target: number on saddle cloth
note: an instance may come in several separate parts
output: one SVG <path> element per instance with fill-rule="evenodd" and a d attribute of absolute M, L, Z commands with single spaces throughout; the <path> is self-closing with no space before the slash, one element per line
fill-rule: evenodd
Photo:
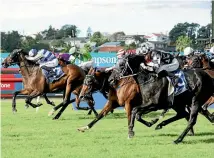
<path fill-rule="evenodd" d="M 174 75 L 178 77 L 177 80 L 177 81 L 176 83 L 174 79 L 171 79 L 171 81 L 172 81 L 175 88 L 175 93 L 174 91 L 175 96 L 180 94 L 186 91 L 187 89 L 187 82 L 185 78 L 184 74 L 182 70 L 177 70 L 171 73 L 175 74 Z"/>

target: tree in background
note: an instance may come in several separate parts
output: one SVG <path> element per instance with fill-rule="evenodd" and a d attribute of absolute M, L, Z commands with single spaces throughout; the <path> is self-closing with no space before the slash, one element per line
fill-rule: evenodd
<path fill-rule="evenodd" d="M 136 49 L 137 48 L 137 44 L 136 46 L 135 42 L 134 42 L 129 45 L 125 45 L 124 48 L 126 50 L 132 49 Z"/>
<path fill-rule="evenodd" d="M 92 42 L 96 42 L 96 46 L 99 46 L 109 41 L 107 40 L 109 39 L 105 38 L 98 30 L 98 32 L 94 32 L 93 36 L 90 38 L 91 43 Z"/>
<path fill-rule="evenodd" d="M 121 36 L 125 36 L 125 33 L 122 31 L 117 32 L 113 33 L 110 37 L 110 41 L 114 42 L 118 40 Z"/>
<path fill-rule="evenodd" d="M 22 36 L 17 32 L 19 31 L 12 31 L 10 32 L 6 32 L 8 33 L 2 32 L 1 33 L 1 49 L 6 51 L 9 52 L 13 51 L 14 49 L 19 48 L 21 47 L 21 43 L 22 39 L 21 41 Z"/>
<path fill-rule="evenodd" d="M 178 39 L 176 41 L 176 51 L 183 52 L 183 50 L 187 47 L 192 45 L 192 40 L 187 36 L 182 36 L 178 37 Z"/>
<path fill-rule="evenodd" d="M 32 46 L 36 45 L 37 41 L 36 43 L 36 40 L 29 36 L 25 36 L 27 37 L 23 37 L 22 42 L 21 40 L 21 45 L 22 49 L 26 50 L 24 51 L 29 51 L 31 48 L 32 50 Z"/>
<path fill-rule="evenodd" d="M 211 34 L 211 24 L 207 24 L 209 25 L 203 26 L 198 30 L 198 38 L 210 38 Z"/>
<path fill-rule="evenodd" d="M 178 38 L 178 37 L 183 36 L 188 36 L 192 41 L 194 45 L 196 42 L 196 38 L 197 30 L 200 26 L 199 24 L 195 23 L 190 23 L 184 22 L 186 23 L 179 23 L 173 27 L 171 31 L 169 33 L 169 37 L 171 42 L 174 43 L 175 43 Z"/>

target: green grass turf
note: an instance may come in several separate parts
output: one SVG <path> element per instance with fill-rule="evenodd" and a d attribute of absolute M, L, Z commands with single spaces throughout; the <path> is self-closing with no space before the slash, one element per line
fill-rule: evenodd
<path fill-rule="evenodd" d="M 141 158 L 168 158 L 214 158 L 214 125 L 208 122 L 201 114 L 195 127 L 196 136 L 187 136 L 182 144 L 176 145 L 172 143 L 184 129 L 188 123 L 184 119 L 171 124 L 158 131 L 153 130 L 156 127 L 148 128 L 141 124 L 136 122 L 134 130 L 135 130 L 135 137 L 132 139 L 127 139 L 127 119 L 124 110 L 116 110 L 114 114 L 109 115 L 99 122 L 90 130 L 83 133 L 78 132 L 77 128 L 87 124 L 92 120 L 94 116 L 87 116 L 87 111 L 73 111 L 70 105 L 68 108 L 59 120 L 52 120 L 52 117 L 47 117 L 47 115 L 52 106 L 46 105 L 42 106 L 37 114 L 33 108 L 25 109 L 23 100 L 17 100 L 17 114 L 12 114 L 11 109 L 11 100 L 2 100 L 1 104 L 2 150 L 2 158 L 46 158 L 50 157 L 59 158 Z M 144 116 L 149 120 L 161 113 L 159 112 Z M 168 118 L 175 113 L 171 111 L 166 115 L 165 119 Z M 59 103 L 59 99 L 51 99 L 58 103 Z"/>

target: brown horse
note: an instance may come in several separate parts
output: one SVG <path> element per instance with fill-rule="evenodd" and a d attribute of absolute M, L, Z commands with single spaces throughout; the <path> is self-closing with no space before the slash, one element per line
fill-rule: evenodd
<path fill-rule="evenodd" d="M 78 130 L 83 132 L 88 129 L 91 128 L 97 122 L 101 119 L 108 114 L 108 112 L 118 107 L 124 107 L 127 114 L 128 121 L 128 125 L 130 124 L 131 116 L 132 109 L 136 106 L 140 105 L 141 103 L 141 96 L 140 92 L 139 87 L 134 78 L 132 77 L 128 77 L 121 79 L 118 84 L 118 88 L 112 88 L 108 85 L 105 85 L 105 90 L 109 90 L 108 96 L 108 100 L 103 109 L 98 116 L 98 117 L 86 126 L 78 129 Z M 96 69 L 91 68 L 89 72 L 84 81 L 84 82 L 81 93 L 80 92 L 80 97 L 83 98 L 86 96 L 96 87 L 96 89 L 101 89 L 103 81 L 108 79 L 110 75 L 103 72 L 96 71 Z M 150 122 L 148 122 L 144 120 L 138 114 L 137 121 L 138 121 L 148 127 L 150 127 L 156 123 L 159 119 L 157 118 L 153 120 Z M 164 110 L 160 117 L 163 117 L 164 113 L 168 112 L 166 111 L 168 110 Z M 191 134 L 194 134 L 193 130 L 190 130 Z"/>
<path fill-rule="evenodd" d="M 14 94 L 12 108 L 13 112 L 17 112 L 16 107 L 15 97 L 19 94 L 28 95 L 25 102 L 35 108 L 39 106 L 32 103 L 31 104 L 31 100 L 36 97 L 43 94 L 64 91 L 63 98 L 63 102 L 58 105 L 59 106 L 54 107 L 54 110 L 50 111 L 52 112 L 61 107 L 62 107 L 58 114 L 54 117 L 54 119 L 58 119 L 61 114 L 69 104 L 75 101 L 75 99 L 70 100 L 71 93 L 73 92 L 76 96 L 77 109 L 89 110 L 87 109 L 89 108 L 83 108 L 79 107 L 79 103 L 80 101 L 78 97 L 83 81 L 85 77 L 85 72 L 79 67 L 75 65 L 71 64 L 62 67 L 62 71 L 66 74 L 58 80 L 52 83 L 47 83 L 46 79 L 41 70 L 36 64 L 30 61 L 26 60 L 25 55 L 27 55 L 28 54 L 21 49 L 16 49 L 2 62 L 2 66 L 6 68 L 11 65 L 16 64 L 18 64 L 23 77 L 23 83 L 27 85 L 26 86 L 23 90 L 15 92 Z M 90 107 L 95 113 L 96 115 L 96 112 L 94 108 L 94 103 L 93 99 L 89 99 L 88 103 Z"/>
<path fill-rule="evenodd" d="M 120 82 L 120 88 L 117 90 L 114 89 L 109 87 L 110 89 L 109 88 L 108 100 L 103 109 L 95 119 L 90 123 L 86 126 L 78 129 L 78 130 L 83 132 L 88 129 L 91 128 L 92 128 L 93 125 L 105 116 L 112 110 L 116 108 L 122 106 L 120 107 L 125 106 L 126 111 L 128 119 L 128 125 L 130 124 L 132 107 L 131 104 L 134 105 L 138 105 L 140 101 L 140 95 L 138 95 L 140 92 L 137 84 L 133 78 L 125 78 L 127 79 L 122 79 Z M 91 88 L 91 87 L 87 85 L 83 85 L 83 90 L 81 93 L 81 94 L 83 97 L 85 92 L 86 94 Z M 91 69 L 88 74 L 89 75 L 94 76 L 94 75 L 96 71 L 95 69 Z M 97 77 L 99 73 L 96 73 L 96 75 Z"/>

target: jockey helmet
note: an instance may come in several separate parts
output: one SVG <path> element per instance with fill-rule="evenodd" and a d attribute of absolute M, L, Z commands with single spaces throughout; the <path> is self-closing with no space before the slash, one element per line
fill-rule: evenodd
<path fill-rule="evenodd" d="M 194 52 L 194 50 L 190 47 L 186 47 L 184 50 L 184 56 L 187 56 Z"/>
<path fill-rule="evenodd" d="M 35 49 L 31 49 L 28 54 L 30 57 L 34 57 L 37 53 L 37 50 Z"/>
<path fill-rule="evenodd" d="M 210 53 L 214 54 L 214 45 L 212 48 L 211 46 Z"/>
<path fill-rule="evenodd" d="M 144 53 L 144 55 L 148 53 L 150 48 L 148 44 L 146 43 L 145 43 L 141 45 L 141 51 L 143 55 Z"/>

